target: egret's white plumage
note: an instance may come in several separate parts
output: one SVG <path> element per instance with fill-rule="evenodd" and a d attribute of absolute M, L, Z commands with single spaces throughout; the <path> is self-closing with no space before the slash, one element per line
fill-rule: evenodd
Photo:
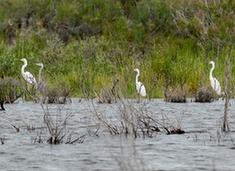
<path fill-rule="evenodd" d="M 32 74 L 30 72 L 26 71 L 25 70 L 25 69 L 27 65 L 27 60 L 24 58 L 22 58 L 21 61 L 24 62 L 24 63 L 21 69 L 21 73 L 26 82 L 32 85 L 36 86 L 37 84 L 36 80 Z"/>
<path fill-rule="evenodd" d="M 137 72 L 136 79 L 136 89 L 138 94 L 144 97 L 146 96 L 146 90 L 144 84 L 142 82 L 138 81 L 138 78 L 140 74 L 139 68 L 138 70 L 137 68 L 133 70 L 136 72 Z"/>
<path fill-rule="evenodd" d="M 217 94 L 217 95 L 221 95 L 221 87 L 219 82 L 215 77 L 214 78 L 212 74 L 215 67 L 215 62 L 213 61 L 211 61 L 208 63 L 212 65 L 212 67 L 210 71 L 210 76 L 209 77 L 211 86 L 213 89 Z"/>

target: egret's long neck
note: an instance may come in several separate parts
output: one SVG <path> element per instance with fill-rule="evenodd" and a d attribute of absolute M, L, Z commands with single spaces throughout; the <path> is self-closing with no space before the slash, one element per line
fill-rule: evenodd
<path fill-rule="evenodd" d="M 24 74 L 25 71 L 24 70 L 27 65 L 27 61 L 26 63 L 25 61 L 21 69 L 21 73 Z"/>
<path fill-rule="evenodd" d="M 140 73 L 138 72 L 140 71 L 137 71 L 136 80 L 136 84 L 138 82 L 138 78 Z"/>
<path fill-rule="evenodd" d="M 213 79 L 213 75 L 212 74 L 215 67 L 214 63 L 213 65 L 212 63 L 212 67 L 210 71 L 210 79 Z"/>

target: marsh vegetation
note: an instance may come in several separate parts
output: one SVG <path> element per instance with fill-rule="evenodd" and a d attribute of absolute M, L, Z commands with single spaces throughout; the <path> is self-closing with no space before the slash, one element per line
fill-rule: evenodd
<path fill-rule="evenodd" d="M 141 79 L 148 91 L 149 98 L 162 97 L 168 92 L 180 92 L 181 96 L 193 97 L 200 88 L 209 85 L 208 75 L 210 66 L 207 64 L 213 59 L 216 63 L 215 77 L 220 81 L 223 89 L 224 61 L 234 43 L 234 13 L 235 5 L 234 1 L 227 0 L 221 1 L 184 1 L 175 0 L 171 1 L 155 0 L 121 1 L 95 0 L 87 1 L 82 0 L 76 1 L 22 0 L 0 1 L 0 31 L 0 50 L 0 73 L 4 76 L 19 77 L 19 59 L 26 57 L 30 62 L 29 70 L 36 75 L 38 67 L 32 63 L 42 62 L 45 66 L 45 77 L 48 81 L 48 86 L 55 87 L 59 81 L 65 82 L 70 86 L 71 96 L 95 97 L 94 92 L 99 93 L 101 89 L 109 85 L 114 79 L 119 78 L 119 83 L 122 93 L 127 97 L 135 97 L 134 76 L 133 69 L 137 67 L 142 71 Z M 231 72 L 234 73 L 234 47 L 231 53 Z M 231 76 L 232 86 L 235 80 Z"/>
<path fill-rule="evenodd" d="M 30 170 L 34 169 L 45 170 L 156 170 L 231 170 L 235 167 L 234 162 L 234 115 L 234 88 L 235 22 L 235 1 L 227 0 L 222 1 L 216 0 L 212 1 L 206 0 L 197 1 L 193 0 L 89 0 L 20 0 L 0 1 L 0 117 L 0 143 L 2 147 L 0 158 L 0 167 L 9 170 Z M 38 83 L 31 87 L 20 77 L 21 58 L 27 58 L 29 64 L 27 68 L 35 77 Z M 214 78 L 218 79 L 222 88 L 221 95 L 216 94 L 214 86 L 210 85 L 209 73 L 211 60 L 216 61 L 211 63 L 213 67 Z M 135 71 L 141 71 L 140 79 L 147 91 L 142 99 L 136 91 L 135 80 Z M 41 62 L 45 67 L 38 68 Z"/>

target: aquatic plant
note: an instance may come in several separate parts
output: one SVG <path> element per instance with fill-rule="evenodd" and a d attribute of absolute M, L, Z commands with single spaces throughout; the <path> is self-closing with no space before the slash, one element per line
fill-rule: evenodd
<path fill-rule="evenodd" d="M 5 142 L 6 138 L 2 137 L 0 137 L 0 139 L 1 145 L 5 144 Z"/>
<path fill-rule="evenodd" d="M 101 103 L 111 103 L 115 102 L 113 103 L 117 102 L 118 99 L 120 99 L 120 93 L 118 89 L 118 85 L 119 79 L 115 79 L 113 82 L 111 87 L 108 87 L 102 88 L 99 94 L 99 95 L 96 93 L 95 93 L 98 99 L 98 102 Z"/>
<path fill-rule="evenodd" d="M 165 101 L 169 102 L 178 103 L 186 103 L 186 91 L 184 87 L 177 87 L 170 89 L 170 87 L 167 91 L 166 93 L 165 91 Z"/>
<path fill-rule="evenodd" d="M 12 124 L 10 124 L 15 130 L 16 132 L 20 132 L 20 128 Z"/>
<path fill-rule="evenodd" d="M 70 89 L 68 85 L 62 80 L 59 80 L 58 83 L 53 85 L 54 86 L 47 87 L 45 91 L 43 92 L 46 94 L 43 94 L 43 99 L 42 99 L 44 103 L 48 103 L 49 104 L 53 103 L 58 104 L 65 104 L 67 102 L 71 101 L 70 96 Z"/>
<path fill-rule="evenodd" d="M 215 93 L 211 88 L 212 87 L 207 87 L 203 86 L 205 87 L 200 87 L 196 93 L 195 98 L 195 102 L 205 103 L 209 103 L 212 102 L 217 99 L 217 97 Z"/>
<path fill-rule="evenodd" d="M 22 90 L 21 86 L 18 80 L 16 80 L 10 77 L 7 77 L 0 79 L 0 101 L 1 109 L 4 110 L 5 110 L 4 106 L 2 105 L 5 103 L 12 103 L 20 97 L 21 97 L 23 93 Z"/>
<path fill-rule="evenodd" d="M 43 123 L 45 124 L 47 132 L 46 130 L 47 135 L 48 134 L 46 138 L 46 142 L 50 144 L 59 144 L 63 143 L 68 144 L 72 144 L 77 142 L 81 143 L 84 141 L 85 135 L 75 137 L 75 139 L 72 135 L 72 133 L 71 132 L 70 134 L 66 128 L 67 121 L 71 116 L 71 114 L 66 114 L 66 115 L 63 120 L 61 111 L 63 110 L 59 107 L 54 117 L 50 112 L 48 106 L 48 104 L 45 104 L 45 105 L 41 103 L 41 104 L 43 111 L 44 116 L 43 117 Z M 35 142 L 44 142 L 40 133 L 36 139 L 35 137 Z"/>
<path fill-rule="evenodd" d="M 158 119 L 154 119 L 153 114 L 147 110 L 144 106 L 136 107 L 130 103 L 126 101 L 122 100 L 120 104 L 119 105 L 117 113 L 118 115 L 118 119 L 119 120 L 115 121 L 110 120 L 105 116 L 97 111 L 96 112 L 95 108 L 93 104 L 94 112 L 94 114 L 97 119 L 107 130 L 111 135 L 130 135 L 136 138 L 139 137 L 153 137 L 153 133 L 164 132 L 167 134 L 181 134 L 186 133 L 179 127 L 177 127 L 172 124 L 166 125 L 167 124 Z"/>

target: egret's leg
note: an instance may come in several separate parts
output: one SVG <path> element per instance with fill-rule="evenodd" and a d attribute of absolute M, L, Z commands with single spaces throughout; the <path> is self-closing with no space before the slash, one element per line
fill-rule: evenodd
<path fill-rule="evenodd" d="M 29 98 L 30 98 L 31 101 L 31 99 L 34 100 L 34 96 L 32 94 L 32 87 L 30 87 L 32 86 L 28 87 L 28 83 L 26 83 L 25 92 L 25 100 L 27 100 L 27 93 Z"/>
<path fill-rule="evenodd" d="M 32 99 L 35 104 L 36 101 L 35 96 L 34 85 L 31 86 L 31 91 Z"/>
<path fill-rule="evenodd" d="M 140 103 L 140 94 L 138 92 L 138 101 L 136 102 Z"/>
<path fill-rule="evenodd" d="M 34 85 L 32 87 L 32 97 L 34 102 L 36 103 L 40 102 L 40 98 L 37 93 L 37 87 L 38 86 Z"/>
<path fill-rule="evenodd" d="M 28 86 L 27 82 L 25 86 L 24 97 L 25 102 L 27 99 Z"/>
<path fill-rule="evenodd" d="M 33 92 L 33 86 L 30 84 L 29 86 L 28 93 L 30 97 L 31 98 L 29 99 L 34 101 Z"/>

